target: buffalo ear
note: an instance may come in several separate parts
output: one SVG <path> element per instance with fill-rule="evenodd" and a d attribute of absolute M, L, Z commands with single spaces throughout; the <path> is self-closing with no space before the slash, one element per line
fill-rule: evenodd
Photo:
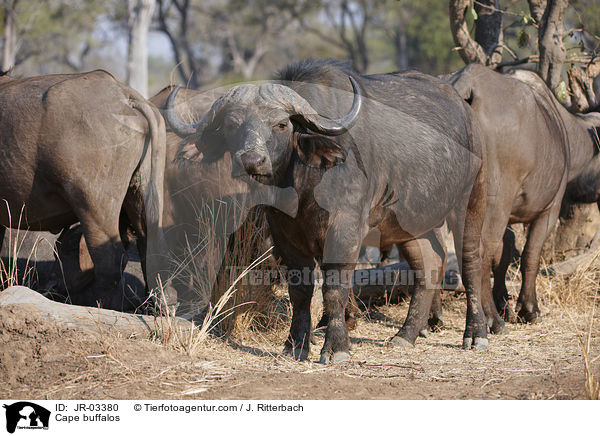
<path fill-rule="evenodd" d="M 199 163 L 212 163 L 222 158 L 226 150 L 223 140 L 215 131 L 206 129 L 201 135 L 199 140 L 185 140 L 180 143 L 174 161 L 182 164 L 188 161 Z"/>
<path fill-rule="evenodd" d="M 182 161 L 197 161 L 202 159 L 202 153 L 198 149 L 195 143 L 190 141 L 190 143 L 182 142 L 179 146 L 174 160 L 179 162 Z"/>
<path fill-rule="evenodd" d="M 330 168 L 344 162 L 346 158 L 346 154 L 343 148 L 338 144 L 328 137 L 320 135 L 295 132 L 295 138 L 297 153 L 301 161 L 310 167 L 323 168 Z"/>

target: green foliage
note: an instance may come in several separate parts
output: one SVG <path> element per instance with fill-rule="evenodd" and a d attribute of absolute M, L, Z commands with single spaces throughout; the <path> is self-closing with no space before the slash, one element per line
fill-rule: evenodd
<path fill-rule="evenodd" d="M 471 0 L 469 8 L 472 18 L 475 22 L 478 18 L 478 15 L 474 7 L 474 4 L 472 0 Z"/>
<path fill-rule="evenodd" d="M 414 13 L 409 21 L 407 29 L 409 40 L 409 66 L 433 74 L 441 74 L 456 70 L 464 66 L 457 52 L 453 50 L 455 45 L 451 34 L 446 1 L 442 0 L 423 0 L 413 3 Z"/>
<path fill-rule="evenodd" d="M 566 104 L 568 102 L 569 96 L 569 92 L 566 84 L 564 81 L 560 81 L 558 86 L 556 90 L 555 89 L 555 94 L 557 98 L 562 104 Z"/>
<path fill-rule="evenodd" d="M 111 1 L 83 0 L 50 0 L 43 2 L 32 0 L 20 0 L 17 4 L 16 10 L 17 16 L 17 37 L 19 41 L 19 49 L 16 60 L 17 64 L 30 59 L 30 63 L 41 64 L 62 64 L 72 71 L 81 68 L 81 56 L 99 44 L 95 34 L 98 24 L 98 19 L 107 12 Z M 1 31 L 4 32 L 3 25 L 0 25 Z"/>
<path fill-rule="evenodd" d="M 518 34 L 517 39 L 517 43 L 519 48 L 522 48 L 528 46 L 530 41 L 530 37 L 526 30 L 525 29 L 521 29 Z"/>
<path fill-rule="evenodd" d="M 189 0 L 187 37 L 198 67 L 212 81 L 241 80 L 239 55 L 237 67 L 233 62 L 232 43 L 242 56 L 242 62 L 250 60 L 259 46 L 267 47 L 253 71 L 253 77 L 264 78 L 289 61 L 309 57 L 331 57 L 350 61 L 349 43 L 356 49 L 362 19 L 367 11 L 368 20 L 363 28 L 369 61 L 368 72 L 384 72 L 400 69 L 400 64 L 432 74 L 441 74 L 459 69 L 463 64 L 455 49 L 449 25 L 447 0 Z M 125 1 L 111 0 L 19 0 L 17 7 L 19 48 L 16 61 L 23 63 L 16 68 L 18 74 L 83 70 L 98 66 L 108 66 L 112 71 L 122 69 L 125 63 L 124 47 L 127 10 Z M 537 33 L 526 0 L 513 0 L 500 3 L 507 10 L 504 16 L 504 44 L 521 57 L 535 53 Z M 571 0 L 566 19 L 569 27 L 582 28 L 591 34 L 600 34 L 600 2 L 596 0 Z M 171 53 L 165 52 L 163 56 L 151 60 L 150 77 L 153 89 L 160 88 L 167 83 L 174 68 Z M 164 4 L 172 4 L 168 17 L 172 32 L 177 36 L 181 28 L 174 0 L 165 0 Z M 349 20 L 341 27 L 339 10 L 344 2 L 348 4 L 358 25 L 358 31 Z M 471 0 L 468 15 L 470 26 L 478 18 Z M 0 32 L 4 11 L 0 6 Z M 505 60 L 512 60 L 505 49 Z M 185 4 L 183 0 L 177 0 L 179 5 Z"/>

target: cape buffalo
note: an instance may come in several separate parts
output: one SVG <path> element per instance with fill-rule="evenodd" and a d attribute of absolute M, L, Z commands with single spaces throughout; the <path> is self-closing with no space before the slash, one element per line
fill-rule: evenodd
<path fill-rule="evenodd" d="M 281 190 L 273 186 L 255 185 L 252 191 L 244 180 L 231 177 L 231 160 L 228 155 L 214 162 L 195 162 L 191 165 L 167 165 L 165 173 L 165 193 L 163 221 L 166 231 L 166 238 L 174 259 L 180 264 L 190 265 L 189 252 L 189 241 L 205 241 L 205 235 L 198 234 L 199 211 L 208 206 L 212 214 L 222 218 L 211 224 L 213 236 L 220 237 L 222 242 L 220 249 L 228 248 L 217 254 L 215 267 L 221 266 L 218 272 L 210 272 L 215 279 L 204 283 L 197 280 L 198 273 L 186 273 L 180 268 L 178 273 L 173 279 L 180 295 L 188 295 L 193 298 L 180 298 L 179 302 L 184 310 L 189 303 L 191 311 L 195 311 L 193 297 L 203 288 L 210 292 L 214 304 L 220 296 L 217 291 L 223 287 L 228 288 L 236 278 L 235 271 L 239 272 L 267 250 L 271 244 L 271 237 L 263 208 L 254 206 L 260 204 L 274 205 L 279 209 L 293 213 L 297 207 L 295 195 L 287 204 L 278 203 L 280 199 L 289 195 L 274 195 Z M 204 91 L 180 89 L 177 94 L 177 113 L 203 116 L 210 108 L 215 99 L 215 91 L 219 93 L 223 90 Z M 182 139 L 167 126 L 167 161 L 174 160 Z M 359 309 L 352 293 L 346 312 L 346 324 L 349 329 L 354 329 Z M 164 108 L 170 93 L 174 88 L 169 86 L 149 100 L 159 108 Z M 218 208 L 226 209 L 228 213 L 214 213 Z M 199 251 L 198 256 L 206 254 Z M 325 323 L 324 317 L 319 324 Z M 233 266 L 236 270 L 228 271 Z"/>
<path fill-rule="evenodd" d="M 263 212 L 254 207 L 260 204 L 274 205 L 293 214 L 298 205 L 292 188 L 281 190 L 273 186 L 267 186 L 254 182 L 252 186 L 240 179 L 232 177 L 232 161 L 226 157 L 210 162 L 167 166 L 165 174 L 165 194 L 164 223 L 166 240 L 176 264 L 174 283 L 180 295 L 179 302 L 182 313 L 198 312 L 198 295 L 205 299 L 209 296 L 215 301 L 222 295 L 217 291 L 228 288 L 240 272 L 268 249 L 271 244 L 265 244 L 269 237 L 268 227 Z M 202 91 L 183 89 L 178 93 L 177 111 L 190 115 L 204 115 L 210 108 L 215 99 L 224 90 Z M 167 158 L 170 163 L 175 159 L 181 140 L 167 124 Z M 149 100 L 162 109 L 173 87 L 167 87 Z"/>
<path fill-rule="evenodd" d="M 413 268 L 422 274 L 417 281 L 406 322 L 392 341 L 401 346 L 411 345 L 427 321 L 433 294 L 441 285 L 444 251 L 436 230 L 453 214 L 462 249 L 462 264 L 468 299 L 464 346 L 482 348 L 487 347 L 487 331 L 480 302 L 481 260 L 479 250 L 486 195 L 484 146 L 468 106 L 449 85 L 435 78 L 417 73 L 365 76 L 357 74 L 345 65 L 329 60 L 308 60 L 285 67 L 275 82 L 260 85 L 246 84 L 234 87 L 214 103 L 208 113 L 196 124 L 186 124 L 177 117 L 171 105 L 177 90 L 169 97 L 165 118 L 174 131 L 184 138 L 177 158 L 208 162 L 218 159 L 228 152 L 232 162 L 232 175 L 284 189 L 292 186 L 298 195 L 298 212 L 292 216 L 269 206 L 267 213 L 275 245 L 288 268 L 289 292 L 293 310 L 292 324 L 284 351 L 299 359 L 307 359 L 311 324 L 310 305 L 313 289 L 313 273 L 317 262 L 323 272 L 324 309 L 327 320 L 326 336 L 320 359 L 322 363 L 349 359 L 349 339 L 344 320 L 344 312 L 352 286 L 351 279 L 362 241 L 370 228 L 380 231 L 381 245 L 402 244 L 404 254 Z"/>
<path fill-rule="evenodd" d="M 576 116 L 570 113 L 557 101 L 538 74 L 518 69 L 509 74 L 501 74 L 481 65 L 471 64 L 448 78 L 459 93 L 472 107 L 480 124 L 486 142 L 488 169 L 488 195 L 486 216 L 483 233 L 484 254 L 483 269 L 484 280 L 482 300 L 493 333 L 504 330 L 504 323 L 496 309 L 508 320 L 515 321 L 515 315 L 509 306 L 505 278 L 510 256 L 508 249 L 503 257 L 503 235 L 509 223 L 529 223 L 529 228 L 521 262 L 522 284 L 516 307 L 518 320 L 534 323 L 539 317 L 535 286 L 542 246 L 558 217 L 564 193 L 568 185 L 570 194 L 579 201 L 596 202 L 600 191 L 600 161 L 598 157 L 598 129 L 600 119 L 595 115 Z M 494 274 L 493 301 L 489 276 L 492 269 Z"/>
<path fill-rule="evenodd" d="M 153 287 L 161 266 L 160 253 L 164 251 L 161 235 L 164 166 L 165 162 L 165 123 L 157 109 L 132 89 L 118 82 L 107 72 L 99 70 L 80 74 L 42 76 L 19 79 L 0 77 L 0 171 L 0 197 L 6 204 L 0 208 L 0 224 L 24 229 L 58 231 L 80 220 L 94 266 L 94 282 L 90 292 L 70 295 L 74 303 L 95 305 L 98 300 L 103 307 L 120 309 L 123 304 L 123 294 L 115 292 L 127 259 L 119 231 L 129 226 L 134 229 L 146 276 L 150 279 L 149 287 Z"/>
<path fill-rule="evenodd" d="M 540 77 L 535 73 L 524 70 L 514 70 L 509 74 L 517 79 L 528 84 L 531 88 L 550 102 L 556 110 L 564 126 L 569 146 L 569 153 L 570 157 L 568 182 L 565 194 L 571 203 L 597 203 L 600 208 L 600 112 L 593 112 L 582 114 L 573 114 L 560 104 Z"/>

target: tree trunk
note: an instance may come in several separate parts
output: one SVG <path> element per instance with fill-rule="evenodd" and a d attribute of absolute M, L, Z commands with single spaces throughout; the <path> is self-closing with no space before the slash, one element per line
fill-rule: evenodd
<path fill-rule="evenodd" d="M 407 37 L 405 25 L 403 24 L 397 27 L 395 34 L 395 49 L 396 53 L 395 60 L 396 66 L 399 71 L 404 71 L 408 69 Z"/>
<path fill-rule="evenodd" d="M 155 0 L 128 0 L 128 49 L 127 72 L 127 83 L 145 97 L 148 97 L 148 69 L 147 36 L 155 6 Z"/>
<path fill-rule="evenodd" d="M 475 3 L 474 7 L 478 17 L 476 22 L 475 35 L 475 41 L 479 43 L 487 57 L 489 64 L 496 65 L 502 61 L 502 43 L 503 39 L 502 24 L 502 14 L 498 0 L 481 0 Z"/>
<path fill-rule="evenodd" d="M 538 73 L 553 92 L 556 92 L 558 86 L 561 80 L 562 71 L 562 67 L 566 57 L 566 51 L 563 44 L 564 23 L 563 25 L 565 11 L 568 5 L 568 0 L 548 0 L 543 15 L 538 23 L 538 42 L 540 57 L 538 65 Z M 529 1 L 534 4 L 529 8 L 538 15 L 543 6 L 540 1 Z"/>
<path fill-rule="evenodd" d="M 589 246 L 591 240 L 600 229 L 600 213 L 596 204 L 570 204 L 565 199 L 562 206 L 560 219 L 554 242 L 554 262 L 566 259 L 573 256 L 580 254 Z"/>
<path fill-rule="evenodd" d="M 594 81 L 600 73 L 600 60 L 586 65 L 585 70 L 575 64 L 568 70 L 567 74 L 569 82 L 569 88 L 571 91 L 571 105 L 570 110 L 574 112 L 583 113 L 593 110 L 597 107 L 600 102 L 600 97 L 594 88 Z"/>
<path fill-rule="evenodd" d="M 232 55 L 233 66 L 235 71 L 241 73 L 244 80 L 250 80 L 254 74 L 254 72 L 259 62 L 267 52 L 267 45 L 262 42 L 262 40 L 257 41 L 251 56 L 245 56 L 244 50 L 238 46 L 238 45 L 233 32 L 229 30 L 227 39 L 228 43 L 228 47 Z"/>
<path fill-rule="evenodd" d="M 451 31 L 461 57 L 467 64 L 475 62 L 485 65 L 495 66 L 502 60 L 502 42 L 503 38 L 502 25 L 502 16 L 498 0 L 480 0 L 474 3 L 477 16 L 475 23 L 476 32 L 475 41 L 470 34 L 467 21 L 467 15 L 471 4 L 471 0 L 450 0 L 449 5 Z"/>
<path fill-rule="evenodd" d="M 2 64 L 2 71 L 7 71 L 14 67 L 16 58 L 17 48 L 16 10 L 15 9 L 17 0 L 9 2 L 4 2 L 5 17 L 4 18 L 4 40 Z"/>
<path fill-rule="evenodd" d="M 362 73 L 367 73 L 370 63 L 369 52 L 363 35 L 357 35 L 356 39 L 357 49 L 358 54 L 360 59 L 359 70 Z"/>

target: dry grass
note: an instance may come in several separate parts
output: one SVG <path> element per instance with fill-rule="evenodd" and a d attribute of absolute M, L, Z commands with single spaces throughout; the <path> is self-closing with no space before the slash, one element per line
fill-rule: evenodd
<path fill-rule="evenodd" d="M 182 326 L 174 316 L 157 316 L 157 336 L 153 342 L 106 338 L 98 345 L 86 344 L 78 372 L 71 372 L 72 361 L 58 354 L 51 366 L 66 365 L 67 380 L 57 379 L 55 385 L 40 381 L 38 388 L 28 388 L 22 392 L 50 392 L 49 397 L 74 398 L 136 398 L 144 396 L 166 398 L 430 398 L 518 398 L 539 399 L 598 398 L 599 387 L 600 335 L 598 331 L 598 301 L 600 261 L 597 257 L 568 277 L 539 275 L 537 286 L 543 321 L 534 325 L 509 325 L 509 334 L 490 337 L 490 350 L 484 353 L 461 350 L 460 346 L 464 325 L 465 297 L 448 291 L 444 293 L 445 329 L 417 342 L 414 348 L 401 350 L 390 346 L 387 340 L 396 333 L 406 315 L 408 303 L 370 308 L 350 335 L 353 348 L 351 361 L 345 365 L 322 366 L 316 362 L 323 339 L 313 346 L 308 362 L 296 362 L 280 354 L 289 326 L 289 304 L 285 287 L 263 290 L 264 303 L 257 304 L 256 289 L 245 288 L 242 272 L 258 267 L 258 263 L 244 262 L 241 247 L 238 252 L 242 260 L 227 261 L 245 267 L 235 275 L 227 276 L 218 297 L 211 297 L 211 287 L 198 288 L 197 300 L 205 303 L 205 318 L 196 327 Z M 211 249 L 206 234 L 200 240 L 204 244 L 195 248 L 196 262 L 186 273 L 206 275 L 194 279 L 199 283 L 208 274 L 205 269 L 210 258 L 202 260 Z M 515 298 L 520 288 L 519 270 L 516 266 L 510 270 L 509 291 Z M 312 309 L 314 324 L 321 313 L 317 288 Z M 215 339 L 214 330 L 230 331 L 226 341 Z M 36 370 L 32 369 L 31 385 L 37 384 Z M 70 346 L 65 343 L 60 345 L 60 351 Z M 38 346 L 32 338 L 32 351 Z M 245 258 L 258 259 L 257 254 Z M 275 262 L 270 257 L 263 262 Z M 152 360 L 155 354 L 162 359 Z"/>
<path fill-rule="evenodd" d="M 241 204 L 232 204 L 213 200 L 210 204 L 193 205 L 196 222 L 196 229 L 193 235 L 186 235 L 183 253 L 172 260 L 177 267 L 173 278 L 186 287 L 185 295 L 178 311 L 183 316 L 196 319 L 204 317 L 209 307 L 217 307 L 224 303 L 223 310 L 231 311 L 230 316 L 220 321 L 218 330 L 221 336 L 236 331 L 245 331 L 249 329 L 269 329 L 277 322 L 275 299 L 272 286 L 265 286 L 263 282 L 255 283 L 245 270 L 266 251 L 270 249 L 269 233 L 264 215 L 261 210 L 248 212 L 248 217 L 240 223 L 235 222 L 236 218 L 244 218 L 249 208 Z M 259 272 L 271 273 L 278 270 L 278 265 L 272 255 L 261 260 L 262 265 Z M 232 283 L 236 284 L 236 292 L 228 296 Z M 243 281 L 239 278 L 243 273 Z"/>
<path fill-rule="evenodd" d="M 254 269 L 270 257 L 271 248 L 270 248 L 255 260 L 239 274 L 217 301 L 215 305 L 209 303 L 204 317 L 200 325 L 191 324 L 187 325 L 175 317 L 173 311 L 169 310 L 163 284 L 159 282 L 158 293 L 161 304 L 161 309 L 157 318 L 157 338 L 161 343 L 182 351 L 191 356 L 195 356 L 208 339 L 211 332 L 218 328 L 223 322 L 234 315 L 239 308 L 249 303 L 244 303 L 232 306 L 228 304 L 238 290 L 238 284 Z"/>
<path fill-rule="evenodd" d="M 585 337 L 583 335 L 579 336 L 580 345 L 581 345 L 584 363 L 584 370 L 585 384 L 586 398 L 590 400 L 600 400 L 600 368 L 595 372 L 592 364 L 600 358 L 600 354 L 594 358 L 591 357 L 591 349 L 590 351 L 592 337 L 593 317 L 593 311 L 589 326 L 588 333 Z"/>
<path fill-rule="evenodd" d="M 12 229 L 12 216 L 6 200 L 5 201 L 8 213 L 9 225 L 6 229 L 4 240 L 0 242 L 7 245 L 8 257 L 6 262 L 0 257 L 0 283 L 3 289 L 12 286 L 20 285 L 24 286 L 31 287 L 35 284 L 37 280 L 35 266 L 35 260 L 37 257 L 37 250 L 41 243 L 49 243 L 54 251 L 54 247 L 45 239 L 37 236 L 33 245 L 29 250 L 29 253 L 23 253 L 25 249 L 24 247 L 26 231 L 21 230 L 24 208 L 22 207 L 17 221 L 16 229 Z M 20 257 L 26 259 L 24 266 L 20 267 L 19 262 Z"/>
<path fill-rule="evenodd" d="M 593 358 L 592 341 L 595 334 L 594 326 L 596 307 L 598 303 L 600 269 L 598 263 L 598 257 L 600 250 L 596 251 L 592 261 L 580 266 L 574 274 L 564 278 L 560 277 L 550 281 L 550 286 L 557 281 L 558 285 L 548 287 L 545 294 L 547 298 L 552 299 L 561 311 L 567 314 L 572 328 L 581 347 L 584 370 L 585 387 L 586 399 L 600 400 L 600 365 L 594 371 L 594 364 L 600 357 L 600 353 Z M 586 325 L 582 326 L 577 322 L 572 312 L 591 312 Z"/>
<path fill-rule="evenodd" d="M 258 330 L 276 329 L 281 320 L 278 311 L 277 299 L 274 292 L 273 282 L 278 279 L 271 274 L 279 270 L 279 264 L 272 255 L 262 260 L 260 269 L 254 269 L 250 275 L 244 273 L 244 281 L 239 280 L 239 274 L 247 269 L 251 261 L 266 251 L 271 253 L 272 249 L 268 227 L 264 213 L 258 209 L 253 215 L 248 217 L 230 239 L 212 293 L 212 302 L 214 306 L 229 289 L 230 283 L 237 282 L 237 291 L 227 303 L 227 307 L 233 310 L 232 316 L 223 322 L 221 326 L 221 333 L 226 334 Z M 265 279 L 265 274 L 271 277 Z"/>
<path fill-rule="evenodd" d="M 537 280 L 537 289 L 538 301 L 547 313 L 552 312 L 566 315 L 566 319 L 561 323 L 560 328 L 571 332 L 573 338 L 581 348 L 581 357 L 583 365 L 586 398 L 599 400 L 600 392 L 600 367 L 597 363 L 600 358 L 600 352 L 597 345 L 593 347 L 594 339 L 598 339 L 598 333 L 594 326 L 596 311 L 599 302 L 598 297 L 600 293 L 600 247 L 579 265 L 574 273 L 566 275 L 539 274 Z M 518 247 L 523 247 L 525 239 L 523 230 L 515 232 Z M 516 284 L 520 278 L 520 273 L 517 266 L 508 271 Z M 540 271 L 550 271 L 549 266 L 542 260 Z M 516 298 L 518 288 L 514 290 Z"/>
<path fill-rule="evenodd" d="M 598 368 L 600 334 L 593 328 L 596 324 L 600 271 L 600 260 L 598 255 L 568 276 L 538 275 L 537 292 L 544 321 L 535 325 L 511 325 L 509 335 L 492 336 L 488 353 L 465 353 L 459 346 L 464 326 L 464 302 L 462 297 L 445 292 L 446 329 L 430 336 L 427 340 L 419 339 L 415 348 L 399 352 L 389 346 L 388 339 L 396 333 L 406 315 L 408 304 L 386 305 L 366 312 L 357 330 L 351 333 L 354 351 L 351 363 L 343 367 L 322 367 L 312 362 L 297 363 L 279 354 L 289 328 L 290 308 L 285 287 L 264 290 L 240 287 L 240 278 L 221 276 L 217 286 L 224 287 L 207 302 L 208 314 L 203 321 L 204 334 L 189 331 L 174 338 L 165 338 L 167 343 L 178 343 L 177 348 L 193 355 L 210 348 L 212 355 L 223 355 L 226 361 L 234 359 L 236 367 L 251 371 L 274 371 L 278 373 L 321 373 L 366 380 L 376 378 L 406 378 L 425 383 L 455 383 L 457 389 L 465 389 L 464 398 L 471 398 L 468 386 L 475 385 L 480 392 L 495 392 L 507 386 L 504 394 L 493 394 L 501 398 L 511 398 L 517 385 L 526 381 L 534 386 L 538 377 L 547 381 L 539 390 L 532 388 L 528 396 L 519 395 L 514 398 L 578 398 L 577 392 L 565 388 L 565 380 L 572 384 L 573 374 L 581 374 L 585 385 L 581 389 L 586 398 L 597 399 L 600 388 Z M 244 264 L 251 254 L 240 236 L 231 251 L 240 257 L 225 260 L 231 265 Z M 220 346 L 207 338 L 212 325 L 224 326 L 226 321 L 228 326 L 222 330 L 230 333 L 228 343 Z M 508 276 L 509 290 L 515 301 L 520 287 L 520 272 L 518 266 L 512 266 Z M 321 314 L 320 291 L 316 288 L 312 306 L 313 323 L 317 322 Z M 245 238 L 257 236 L 256 227 L 248 227 Z M 322 343 L 317 343 L 311 350 L 311 359 L 316 357 Z M 256 295 L 262 295 L 263 301 L 256 305 Z M 449 392 L 439 397 L 451 397 Z M 240 306 L 244 301 L 251 304 Z"/>

